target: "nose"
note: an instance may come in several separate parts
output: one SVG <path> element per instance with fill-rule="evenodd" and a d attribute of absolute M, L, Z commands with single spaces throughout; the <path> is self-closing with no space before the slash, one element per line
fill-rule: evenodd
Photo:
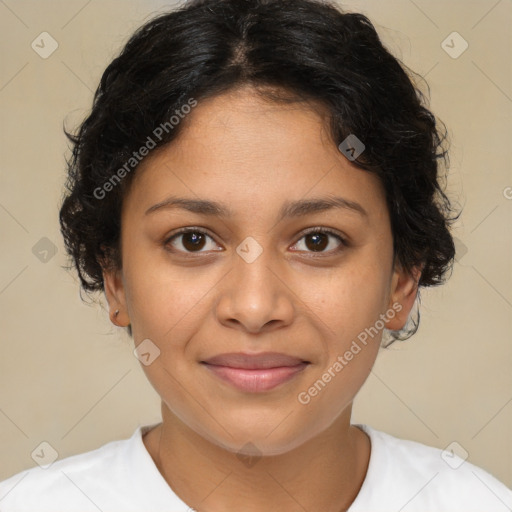
<path fill-rule="evenodd" d="M 219 284 L 220 290 L 220 296 L 216 305 L 217 318 L 223 325 L 252 333 L 272 330 L 284 327 L 292 322 L 295 312 L 293 301 L 293 293 L 286 281 L 285 272 L 281 269 L 281 264 L 270 249 L 264 249 L 255 260 L 242 257 L 238 252 L 233 252 L 232 268 Z"/>

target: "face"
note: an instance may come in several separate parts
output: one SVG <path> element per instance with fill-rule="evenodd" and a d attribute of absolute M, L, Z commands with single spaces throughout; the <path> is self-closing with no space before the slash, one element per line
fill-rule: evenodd
<path fill-rule="evenodd" d="M 293 449 L 328 428 L 348 408 L 367 377 L 376 358 L 384 325 L 391 330 L 403 327 L 416 293 L 414 279 L 393 266 L 393 241 L 383 188 L 377 176 L 353 166 L 330 140 L 323 117 L 303 104 L 283 105 L 264 101 L 248 87 L 200 102 L 188 116 L 179 138 L 143 160 L 123 204 L 121 241 L 123 269 L 105 274 L 105 290 L 111 309 L 120 309 L 118 325 L 131 324 L 135 345 L 142 347 L 144 372 L 170 412 L 198 434 L 236 453 L 249 439 L 265 454 L 278 454 Z"/>

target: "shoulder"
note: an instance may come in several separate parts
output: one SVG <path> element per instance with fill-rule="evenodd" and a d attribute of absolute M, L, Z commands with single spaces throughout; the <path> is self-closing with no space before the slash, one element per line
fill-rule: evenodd
<path fill-rule="evenodd" d="M 0 483 L 0 510 L 5 511 L 47 511 L 60 509 L 70 511 L 79 510 L 84 512 L 91 510 L 97 511 L 99 504 L 94 503 L 94 496 L 102 496 L 112 490 L 115 481 L 122 478 L 122 471 L 126 465 L 133 447 L 134 437 L 138 434 L 139 428 L 132 438 L 110 442 L 95 450 L 58 460 L 46 468 L 37 466 L 19 473 Z"/>
<path fill-rule="evenodd" d="M 443 450 L 410 440 L 400 439 L 366 425 L 359 425 L 370 437 L 372 448 L 367 474 L 354 508 L 349 512 L 358 512 L 358 501 L 374 510 L 400 510 L 407 512 L 430 510 L 475 512 L 484 510 L 488 512 L 507 512 L 512 508 L 512 491 L 488 472 L 460 457 L 451 450 Z M 389 504 L 389 508 L 382 508 L 383 501 Z"/>

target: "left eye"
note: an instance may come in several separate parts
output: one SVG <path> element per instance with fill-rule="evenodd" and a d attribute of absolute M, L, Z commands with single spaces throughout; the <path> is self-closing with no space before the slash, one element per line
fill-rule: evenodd
<path fill-rule="evenodd" d="M 316 229 L 310 231 L 303 236 L 296 245 L 300 245 L 301 241 L 304 240 L 303 245 L 312 252 L 328 252 L 340 250 L 345 244 L 345 240 L 340 235 L 325 229 L 316 228 Z M 338 246 L 330 249 L 326 251 L 325 249 L 331 245 L 329 238 L 338 240 Z"/>
<path fill-rule="evenodd" d="M 211 249 L 206 248 L 206 250 L 214 250 L 217 246 L 212 237 L 202 230 L 194 228 L 187 228 L 176 233 L 165 241 L 165 246 L 171 246 L 179 252 L 190 253 L 197 253 L 202 252 L 210 239 L 212 245 Z M 306 252 L 335 252 L 342 249 L 346 245 L 344 239 L 336 233 L 322 228 L 315 228 L 303 235 L 294 246 L 300 246 L 301 242 L 306 248 Z M 331 241 L 333 239 L 337 241 L 338 245 L 333 248 Z M 176 246 L 179 239 L 183 249 Z M 304 250 L 299 248 L 299 251 Z"/>

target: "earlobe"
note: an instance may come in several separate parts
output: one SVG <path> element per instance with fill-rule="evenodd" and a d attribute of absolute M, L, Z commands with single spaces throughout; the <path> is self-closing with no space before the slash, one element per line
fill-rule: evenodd
<path fill-rule="evenodd" d="M 130 321 L 128 317 L 124 289 L 124 285 L 121 270 L 109 271 L 103 271 L 104 290 L 107 301 L 109 305 L 109 315 L 111 322 L 115 325 L 123 327 L 129 325 Z"/>
<path fill-rule="evenodd" d="M 416 266 L 409 272 L 400 267 L 396 267 L 392 279 L 392 283 L 390 293 L 390 300 L 388 306 L 396 312 L 393 317 L 386 321 L 386 328 L 389 330 L 401 330 L 405 325 L 412 309 L 418 293 L 418 285 L 421 275 L 422 268 Z"/>

